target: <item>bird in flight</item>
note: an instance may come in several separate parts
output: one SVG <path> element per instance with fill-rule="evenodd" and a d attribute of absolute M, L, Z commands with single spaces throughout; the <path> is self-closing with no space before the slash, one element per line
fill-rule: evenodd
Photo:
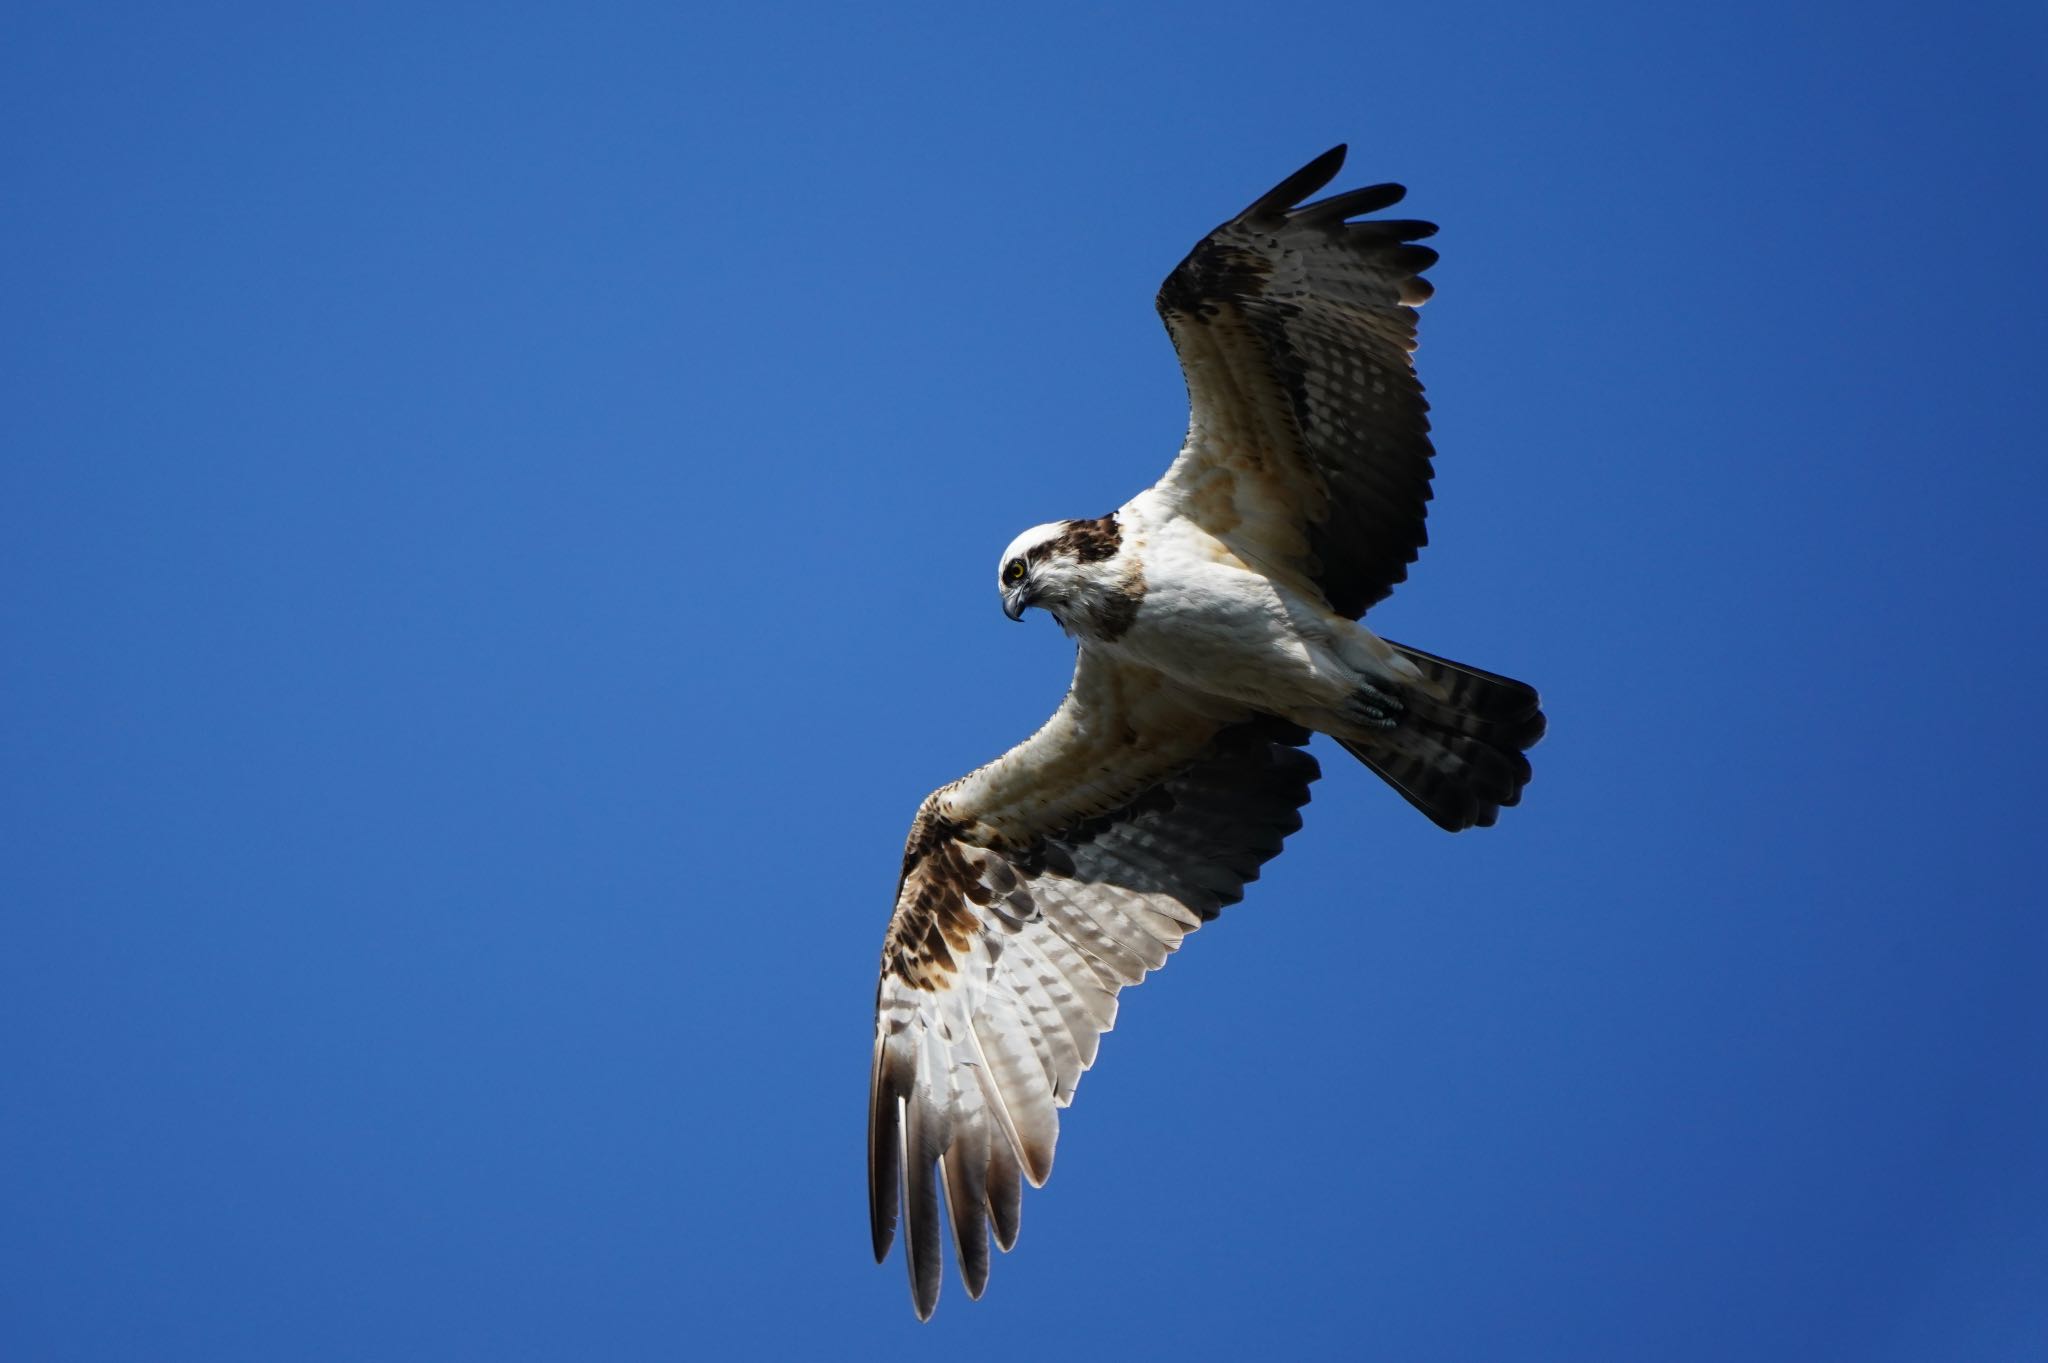
<path fill-rule="evenodd" d="M 1000 555 L 997 585 L 1006 615 L 1042 608 L 1078 643 L 1074 678 L 1057 712 L 1023 744 L 926 798 L 913 819 L 882 957 L 871 1080 L 868 1153 L 873 1251 L 885 1259 L 901 1212 L 914 1310 L 928 1319 L 940 1293 L 942 1200 L 966 1292 L 978 1299 L 988 1279 L 990 1239 L 1007 1251 L 1018 1236 L 1022 1178 L 1039 1187 L 1050 1174 L 1059 1118 L 1115 1018 L 1118 992 L 1161 966 L 1185 936 L 1232 903 L 1295 829 L 1320 767 L 1304 749 L 1313 731 L 1329 735 L 1444 830 L 1483 826 L 1519 800 L 1545 720 L 1529 685 L 1380 638 L 1357 621 L 1401 581 L 1424 543 L 1432 454 L 1424 396 L 1412 366 L 1417 306 L 1430 297 L 1431 223 L 1368 216 L 1404 198 L 1398 184 L 1355 189 L 1305 204 L 1343 165 L 1341 144 L 1305 166 L 1199 242 L 1163 283 L 1156 300 L 1183 368 L 1192 410 L 1184 445 L 1162 479 L 1108 515 L 1027 529 Z"/>

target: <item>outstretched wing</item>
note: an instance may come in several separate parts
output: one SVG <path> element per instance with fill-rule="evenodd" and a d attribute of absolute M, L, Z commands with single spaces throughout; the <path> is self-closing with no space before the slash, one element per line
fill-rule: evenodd
<path fill-rule="evenodd" d="M 978 1298 L 988 1275 L 990 1233 L 1007 1250 L 1017 1238 L 1022 1176 L 1039 1186 L 1050 1174 L 1059 1118 L 1114 1019 L 1118 991 L 1161 965 L 1185 935 L 1232 903 L 1298 824 L 1318 764 L 1299 748 L 1309 733 L 1279 721 L 1226 710 L 1147 671 L 1099 660 L 1083 649 L 1067 699 L 1044 729 L 1010 753 L 924 801 L 912 827 L 878 990 L 869 1133 L 871 1227 L 877 1261 L 887 1256 L 902 1205 L 913 1302 L 920 1319 L 933 1311 L 941 1282 L 940 1200 L 943 1193 L 966 1291 Z"/>
<path fill-rule="evenodd" d="M 1408 220 L 1350 220 L 1399 202 L 1406 191 L 1392 184 L 1354 190 L 1297 207 L 1338 173 L 1346 150 L 1340 145 L 1303 168 L 1201 241 L 1163 283 L 1156 301 L 1180 358 L 1192 405 L 1185 447 L 1153 493 L 1267 570 L 1287 572 L 1319 588 L 1334 610 L 1355 619 L 1399 584 L 1424 542 L 1432 458 L 1426 402 L 1412 366 L 1417 306 L 1432 294 L 1419 272 L 1437 260 L 1436 252 L 1410 243 L 1435 233 L 1434 224 Z"/>

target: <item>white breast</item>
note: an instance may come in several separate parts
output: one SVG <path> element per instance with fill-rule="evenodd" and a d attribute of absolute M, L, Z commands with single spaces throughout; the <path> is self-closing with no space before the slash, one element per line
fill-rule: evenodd
<path fill-rule="evenodd" d="M 1146 524 L 1143 507 L 1135 503 L 1119 515 L 1128 528 L 1144 574 L 1144 597 L 1132 629 L 1110 646 L 1121 655 L 1165 673 L 1191 687 L 1283 713 L 1332 702 L 1355 687 L 1355 673 L 1333 655 L 1332 615 L 1320 602 L 1309 600 L 1239 558 L 1229 547 L 1184 518 L 1172 517 Z"/>

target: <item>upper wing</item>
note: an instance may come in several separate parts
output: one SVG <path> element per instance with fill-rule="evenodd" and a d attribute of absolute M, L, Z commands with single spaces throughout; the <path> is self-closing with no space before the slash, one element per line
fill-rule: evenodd
<path fill-rule="evenodd" d="M 878 990 L 869 1133 L 871 1227 L 878 1262 L 892 1243 L 901 1195 L 914 1307 L 928 1318 L 940 1288 L 939 1201 L 942 1187 L 969 1296 L 979 1297 L 988 1273 L 990 1228 L 1004 1250 L 1016 1241 L 1023 1176 L 1039 1186 L 1051 1170 L 1058 1118 L 1115 1017 L 1117 991 L 1160 966 L 1185 935 L 1232 902 L 1298 824 L 1318 764 L 1300 749 L 1308 731 L 1267 718 L 1225 711 L 1151 673 L 1096 659 L 1083 649 L 1068 698 L 1041 732 L 1002 758 L 925 800 L 912 827 Z"/>
<path fill-rule="evenodd" d="M 1435 233 L 1434 224 L 1407 220 L 1347 221 L 1398 202 L 1406 192 L 1398 185 L 1375 185 L 1296 207 L 1335 175 L 1345 156 L 1341 144 L 1303 168 L 1199 243 L 1163 283 L 1156 301 L 1178 352 L 1192 403 L 1185 447 L 1153 493 L 1269 571 L 1287 571 L 1318 587 L 1335 611 L 1354 618 L 1392 591 L 1424 543 L 1432 454 L 1423 392 L 1412 367 L 1416 312 L 1432 288 L 1418 273 L 1438 259 L 1434 250 L 1409 243 Z"/>

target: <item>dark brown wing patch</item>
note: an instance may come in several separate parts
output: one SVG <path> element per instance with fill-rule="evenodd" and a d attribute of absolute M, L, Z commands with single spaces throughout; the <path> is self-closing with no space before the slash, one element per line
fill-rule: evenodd
<path fill-rule="evenodd" d="M 1158 785 L 1114 815 L 1091 821 L 1053 841 L 1072 868 L 1063 874 L 1085 883 L 1102 883 L 1164 896 L 1208 921 L 1241 898 L 1244 886 L 1257 879 L 1261 866 L 1281 851 L 1285 837 L 1301 828 L 1300 810 L 1320 769 L 1314 758 L 1299 749 L 1309 741 L 1309 731 L 1276 719 L 1264 718 L 1221 732 L 1200 760 Z"/>
<path fill-rule="evenodd" d="M 1228 368 L 1230 392 L 1196 392 L 1200 378 L 1188 371 L 1195 406 L 1227 402 L 1246 412 L 1275 404 L 1291 418 L 1291 429 L 1263 454 L 1280 458 L 1299 482 L 1279 492 L 1302 524 L 1309 556 L 1301 566 L 1337 612 L 1354 618 L 1392 591 L 1423 546 L 1433 458 L 1425 400 L 1409 359 L 1415 335 L 1415 308 L 1432 290 L 1419 273 L 1437 259 L 1435 251 L 1412 244 L 1437 229 L 1419 220 L 1346 221 L 1398 202 L 1406 192 L 1398 185 L 1370 186 L 1297 207 L 1332 178 L 1344 160 L 1341 146 L 1312 162 L 1199 243 L 1162 284 L 1156 303 L 1185 362 L 1193 333 Z M 1246 430 L 1267 430 L 1267 423 L 1247 419 L 1236 424 Z"/>
<path fill-rule="evenodd" d="M 960 826 L 937 812 L 935 799 L 928 798 L 916 817 L 906 845 L 898 891 L 899 908 L 885 936 L 883 970 L 922 990 L 941 987 L 954 968 L 955 954 L 965 950 L 978 923 L 973 908 L 988 905 L 991 891 L 965 862 Z"/>
<path fill-rule="evenodd" d="M 1272 262 L 1264 255 L 1233 242 L 1212 237 L 1202 241 L 1162 284 L 1155 303 L 1164 316 L 1176 313 L 1203 319 L 1214 317 L 1227 300 L 1260 294 L 1272 273 Z"/>

